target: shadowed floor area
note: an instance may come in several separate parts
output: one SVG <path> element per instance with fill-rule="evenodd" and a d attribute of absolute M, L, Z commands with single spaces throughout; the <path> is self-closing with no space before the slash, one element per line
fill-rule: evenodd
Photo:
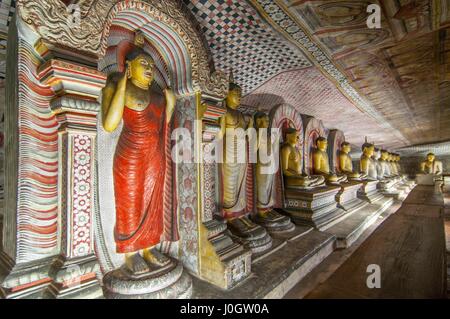
<path fill-rule="evenodd" d="M 305 298 L 446 298 L 446 283 L 447 279 L 446 256 L 446 244 L 444 226 L 444 199 L 439 189 L 432 186 L 417 186 L 410 194 L 398 211 L 385 220 L 331 276 L 311 291 Z M 372 264 L 379 265 L 381 272 L 381 288 L 368 289 L 366 282 L 368 277 L 367 267 Z M 294 297 L 291 293 L 289 297 Z"/>

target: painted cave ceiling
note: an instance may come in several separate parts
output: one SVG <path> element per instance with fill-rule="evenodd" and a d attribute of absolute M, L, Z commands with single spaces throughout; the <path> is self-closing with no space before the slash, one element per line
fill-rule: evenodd
<path fill-rule="evenodd" d="M 279 103 L 286 102 L 295 106 L 299 111 L 322 119 L 326 127 L 344 130 L 348 141 L 360 146 L 366 136 L 380 146 L 391 148 L 399 148 L 411 145 L 446 141 L 450 139 L 450 0 L 373 0 L 369 1 L 269 0 L 227 1 L 184 0 L 201 25 L 211 49 L 217 68 L 227 71 L 233 71 L 235 79 L 244 87 L 244 103 L 247 108 L 267 109 Z M 368 17 L 367 8 L 371 4 L 377 4 L 382 8 L 381 29 L 368 29 L 366 22 Z"/>
<path fill-rule="evenodd" d="M 345 132 L 347 140 L 356 145 L 362 145 L 365 136 L 378 145 L 392 149 L 402 149 L 415 145 L 450 141 L 450 0 L 205 0 L 183 0 L 196 19 L 210 47 L 216 68 L 228 72 L 233 71 L 234 78 L 244 89 L 243 111 L 266 110 L 280 103 L 290 103 L 302 113 L 312 115 L 323 121 L 328 129 L 338 128 Z M 6 42 L 6 28 L 14 10 L 14 0 L 0 0 L 0 77 L 4 78 L 4 46 Z M 369 29 L 366 24 L 369 14 L 366 10 L 369 4 L 378 4 L 382 9 L 381 29 Z"/>

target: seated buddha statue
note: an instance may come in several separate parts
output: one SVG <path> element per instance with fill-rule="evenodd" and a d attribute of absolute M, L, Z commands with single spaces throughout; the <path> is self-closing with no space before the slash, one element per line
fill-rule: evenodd
<path fill-rule="evenodd" d="M 397 169 L 397 168 L 394 161 L 394 154 L 392 153 L 388 153 L 388 162 L 390 167 L 391 175 L 396 177 L 397 176 L 399 175 Z"/>
<path fill-rule="evenodd" d="M 366 141 L 362 146 L 362 152 L 363 152 L 360 159 L 360 167 L 361 173 L 367 176 L 367 180 L 377 180 L 377 173 L 376 164 L 373 158 L 372 158 L 374 151 L 375 148 L 373 144 L 369 143 Z"/>
<path fill-rule="evenodd" d="M 328 183 L 338 184 L 342 182 L 346 182 L 348 178 L 346 174 L 335 174 L 330 171 L 329 162 L 327 151 L 328 144 L 327 139 L 323 137 L 319 137 L 316 141 L 316 147 L 313 151 L 313 170 L 314 174 L 320 175 L 324 176 Z"/>
<path fill-rule="evenodd" d="M 380 164 L 382 168 L 383 176 L 383 178 L 392 178 L 391 167 L 388 160 L 389 158 L 389 154 L 387 150 L 382 149 L 381 151 L 381 155 Z"/>
<path fill-rule="evenodd" d="M 360 179 L 364 177 L 359 173 L 354 171 L 353 169 L 353 165 L 351 156 L 349 154 L 351 150 L 351 146 L 350 143 L 346 142 L 342 142 L 341 144 L 341 148 L 339 152 L 339 166 L 341 171 L 346 175 L 347 175 L 348 179 Z"/>
<path fill-rule="evenodd" d="M 377 172 L 377 179 L 379 180 L 383 180 L 384 178 L 383 165 L 382 167 L 381 160 L 381 151 L 380 149 L 375 147 L 374 149 L 374 153 L 372 157 L 375 163 L 376 168 Z"/>
<path fill-rule="evenodd" d="M 436 154 L 430 153 L 427 156 L 426 160 L 422 162 L 420 166 L 421 172 L 423 174 L 431 174 L 438 175 L 442 174 L 443 170 L 442 162 L 436 160 L 435 155 Z"/>
<path fill-rule="evenodd" d="M 297 143 L 299 139 L 299 132 L 293 128 L 288 128 L 286 131 L 286 140 L 281 149 L 281 163 L 285 186 L 295 188 L 312 188 L 320 186 L 325 186 L 325 178 L 322 176 L 308 176 L 302 174 L 301 159 L 302 153 L 297 147 Z"/>

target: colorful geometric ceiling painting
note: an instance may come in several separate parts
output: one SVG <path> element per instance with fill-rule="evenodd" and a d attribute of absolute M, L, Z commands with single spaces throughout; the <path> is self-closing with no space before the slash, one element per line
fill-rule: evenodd
<path fill-rule="evenodd" d="M 208 42 L 212 52 L 216 68 L 226 71 L 233 70 L 236 80 L 244 87 L 244 94 L 254 94 L 253 90 L 265 82 L 266 87 L 271 85 L 269 80 L 282 72 L 299 70 L 309 66 L 302 62 L 308 57 L 334 84 L 353 103 L 344 103 L 349 107 L 348 112 L 361 113 L 361 109 L 367 114 L 366 123 L 375 119 L 378 123 L 377 130 L 373 132 L 365 132 L 378 136 L 377 140 L 390 140 L 393 145 L 403 146 L 408 144 L 408 140 L 388 122 L 386 122 L 384 116 L 369 104 L 365 97 L 357 92 L 349 83 L 346 77 L 333 63 L 326 52 L 320 47 L 303 31 L 304 27 L 296 23 L 276 1 L 260 0 L 253 0 L 248 3 L 241 1 L 192 1 L 184 0 L 188 7 L 196 17 Z M 318 109 L 323 111 L 313 112 L 322 117 L 330 110 L 318 104 Z M 300 103 L 292 103 L 303 113 L 308 113 L 300 107 Z M 300 88 L 290 86 L 295 92 L 304 91 Z M 296 101 L 305 100 L 303 96 L 297 95 Z M 301 55 L 301 61 L 296 60 Z M 385 134 L 380 136 L 380 131 Z"/>
<path fill-rule="evenodd" d="M 285 40 L 265 22 L 261 19 L 258 13 L 251 5 L 244 1 L 216 0 L 211 1 L 203 0 L 184 1 L 198 21 L 207 40 L 214 58 L 216 68 L 228 72 L 233 71 L 234 79 L 242 86 L 244 94 L 248 93 L 265 81 L 282 71 L 310 67 L 311 63 L 300 50 Z"/>
<path fill-rule="evenodd" d="M 284 72 L 276 76 L 259 87 L 243 99 L 243 104 L 250 106 L 255 109 L 266 110 L 277 104 L 286 103 L 291 104 L 302 113 L 310 115 L 322 120 L 325 126 L 330 129 L 337 129 L 342 130 L 345 134 L 346 140 L 355 145 L 359 146 L 363 144 L 366 135 L 370 141 L 387 148 L 394 146 L 392 140 L 385 133 L 380 123 L 361 111 L 355 108 L 353 104 L 336 88 L 335 84 L 328 79 L 315 67 L 306 69 Z"/>
<path fill-rule="evenodd" d="M 400 131 L 410 144 L 419 144 L 450 140 L 450 53 L 450 0 L 377 0 L 355 1 L 287 0 L 275 0 L 271 3 L 279 6 L 300 26 L 310 35 L 312 40 L 325 51 L 339 70 L 341 70 L 351 84 L 387 122 Z M 378 4 L 381 10 L 381 29 L 368 29 L 366 22 L 368 15 L 367 10 L 368 4 Z"/>

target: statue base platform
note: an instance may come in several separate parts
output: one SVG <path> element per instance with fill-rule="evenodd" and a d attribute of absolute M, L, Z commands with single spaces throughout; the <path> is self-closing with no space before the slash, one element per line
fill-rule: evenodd
<path fill-rule="evenodd" d="M 54 257 L 50 257 L 22 264 L 15 264 L 13 260 L 6 254 L 0 251 L 0 298 L 11 299 L 37 299 L 42 298 L 44 294 L 51 282 L 51 279 L 48 274 Z"/>
<path fill-rule="evenodd" d="M 341 189 L 336 196 L 336 200 L 338 204 L 338 206 L 348 212 L 352 212 L 357 210 L 363 207 L 368 203 L 358 197 L 358 191 L 362 186 L 362 182 L 350 181 L 351 182 L 341 183 L 340 185 Z"/>
<path fill-rule="evenodd" d="M 435 184 L 436 175 L 432 174 L 418 174 L 416 177 L 416 181 L 415 181 L 417 185 L 429 185 L 431 186 Z"/>
<path fill-rule="evenodd" d="M 250 299 L 273 298 L 281 298 L 294 286 L 323 260 L 333 252 L 335 243 L 335 237 L 316 230 L 311 227 L 303 226 L 296 226 L 295 230 L 289 233 L 274 234 L 273 239 L 275 249 L 271 249 L 270 253 L 265 254 L 255 258 L 252 264 L 252 273 L 249 277 L 233 288 L 228 290 L 221 289 L 197 278 L 193 278 L 193 293 L 192 298 L 199 299 Z"/>
<path fill-rule="evenodd" d="M 336 223 L 345 215 L 346 211 L 337 206 L 336 197 L 337 193 L 341 190 L 341 186 L 327 186 L 318 188 L 305 190 L 306 189 L 286 188 L 285 193 L 285 208 L 283 210 L 292 220 L 295 224 L 300 225 L 314 226 L 316 228 L 320 230 L 324 230 Z"/>
<path fill-rule="evenodd" d="M 252 251 L 252 253 L 258 253 L 263 252 L 269 249 L 272 245 L 272 239 L 266 229 L 261 226 L 254 223 L 246 216 L 242 217 L 231 220 L 228 221 L 228 228 L 230 232 L 230 236 L 236 241 Z"/>
<path fill-rule="evenodd" d="M 358 192 L 358 197 L 372 204 L 379 200 L 383 198 L 383 194 L 380 193 L 377 188 L 378 181 L 376 180 L 365 180 L 367 181 L 363 181 L 363 183 L 361 187 Z"/>
<path fill-rule="evenodd" d="M 404 180 L 400 180 L 395 186 L 399 191 L 403 193 L 405 198 L 410 193 L 411 189 L 410 185 L 404 182 Z"/>
<path fill-rule="evenodd" d="M 183 299 L 190 298 L 192 293 L 192 280 L 190 276 L 184 269 L 181 263 L 174 259 L 169 257 L 171 261 L 166 265 L 159 268 L 153 269 L 149 272 L 138 276 L 129 273 L 125 266 L 122 267 L 106 274 L 103 279 L 105 293 L 105 297 L 111 299 Z"/>
<path fill-rule="evenodd" d="M 400 178 L 395 177 L 379 181 L 378 186 L 379 189 L 381 193 L 385 196 L 394 198 L 396 200 L 401 200 L 405 198 L 405 191 L 402 189 L 397 188 L 397 186 L 400 180 Z"/>
<path fill-rule="evenodd" d="M 410 190 L 410 191 L 417 185 L 414 180 L 406 179 L 404 179 L 404 184 L 407 185 L 408 185 L 408 186 Z"/>
<path fill-rule="evenodd" d="M 207 232 L 207 242 L 204 243 L 203 249 L 206 249 L 202 258 L 202 265 L 208 265 L 207 270 L 201 274 L 202 279 L 207 281 L 223 289 L 229 289 L 233 287 L 251 274 L 251 268 L 252 252 L 241 244 L 235 241 L 230 237 L 226 222 L 223 220 L 212 219 L 203 224 Z M 241 271 L 236 271 L 237 268 Z"/>
<path fill-rule="evenodd" d="M 392 204 L 395 201 L 391 198 L 383 197 L 372 204 L 367 203 L 361 208 L 348 213 L 346 218 L 326 230 L 326 232 L 335 236 L 336 238 L 336 248 L 341 249 L 349 247 L 361 236 L 364 231 L 377 221 L 378 217 L 386 211 Z"/>
<path fill-rule="evenodd" d="M 100 272 L 98 261 L 95 255 L 89 255 L 87 256 L 67 260 L 62 256 L 56 259 L 53 263 L 49 273 L 52 280 L 52 282 L 44 294 L 44 298 L 65 299 L 92 299 L 103 298 L 103 292 L 96 274 Z"/>
<path fill-rule="evenodd" d="M 264 218 L 257 214 L 251 217 L 254 222 L 263 227 L 271 234 L 290 232 L 295 229 L 295 225 L 291 222 L 290 218 L 277 212 L 273 210 L 266 215 L 268 216 Z"/>

